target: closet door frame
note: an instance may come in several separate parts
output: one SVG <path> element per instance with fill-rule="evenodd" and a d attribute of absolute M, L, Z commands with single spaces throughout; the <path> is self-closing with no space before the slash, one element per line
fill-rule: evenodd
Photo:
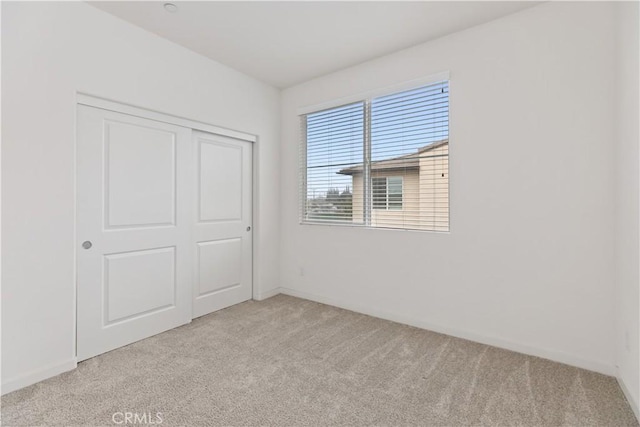
<path fill-rule="evenodd" d="M 191 129 L 195 131 L 200 131 L 246 141 L 255 144 L 258 140 L 258 136 L 248 133 L 229 129 L 215 125 L 141 107 L 115 101 L 85 93 L 76 92 L 76 106 L 82 105 L 93 107 L 137 117 L 158 121 Z M 254 145 L 252 167 L 253 176 L 252 189 L 252 215 L 253 219 L 252 226 L 254 242 L 252 252 L 252 271 L 255 271 L 257 258 L 256 250 L 257 246 L 256 241 L 258 228 L 257 213 L 258 200 L 257 193 L 257 165 L 256 148 Z M 77 134 L 74 143 L 74 212 L 77 212 L 77 152 Z M 77 331 L 77 296 L 78 283 L 74 280 L 74 324 Z M 251 278 L 252 299 L 256 299 L 258 294 L 255 284 L 254 274 Z M 78 248 L 74 246 L 74 273 L 78 268 Z M 74 354 L 77 354 L 77 332 L 73 336 Z M 74 243 L 78 237 L 77 221 L 74 225 Z M 77 124 L 73 127 L 77 129 Z"/>

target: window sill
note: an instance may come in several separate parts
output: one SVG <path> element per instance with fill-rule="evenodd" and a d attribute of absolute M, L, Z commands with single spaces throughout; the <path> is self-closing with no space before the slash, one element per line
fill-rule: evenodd
<path fill-rule="evenodd" d="M 363 224 L 345 223 L 334 223 L 318 221 L 302 221 L 297 224 L 304 226 L 324 226 L 346 228 L 362 229 L 371 230 L 383 230 L 387 231 L 408 232 L 426 233 L 439 234 L 451 234 L 451 230 L 442 231 L 438 230 L 431 230 L 411 229 L 388 227 L 375 227 L 367 226 Z"/>

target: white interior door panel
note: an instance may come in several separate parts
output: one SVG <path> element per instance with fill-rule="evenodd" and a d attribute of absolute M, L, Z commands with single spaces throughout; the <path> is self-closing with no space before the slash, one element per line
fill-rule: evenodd
<path fill-rule="evenodd" d="M 197 215 L 194 229 L 196 260 L 195 269 L 196 283 L 193 290 L 193 312 L 196 317 L 251 299 L 252 292 L 252 143 L 217 135 L 194 131 L 193 137 L 197 178 Z"/>
<path fill-rule="evenodd" d="M 77 354 L 80 361 L 189 322 L 192 316 L 193 263 L 192 222 L 193 179 L 191 129 L 82 105 L 78 107 L 77 158 Z"/>

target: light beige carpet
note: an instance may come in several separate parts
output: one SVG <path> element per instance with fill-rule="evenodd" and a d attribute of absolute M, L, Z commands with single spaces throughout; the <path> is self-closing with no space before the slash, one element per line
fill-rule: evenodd
<path fill-rule="evenodd" d="M 154 416 L 160 411 L 163 426 L 251 426 L 396 425 L 429 426 L 485 425 L 578 426 L 598 425 L 617 426 L 638 425 L 614 378 L 559 364 L 287 296 L 277 296 L 262 302 L 247 302 L 198 319 L 192 323 L 86 361 L 75 370 L 5 396 L 2 400 L 2 424 L 6 426 L 70 425 L 113 426 L 112 414 L 129 412 Z M 123 422 L 121 413 L 114 420 Z"/>

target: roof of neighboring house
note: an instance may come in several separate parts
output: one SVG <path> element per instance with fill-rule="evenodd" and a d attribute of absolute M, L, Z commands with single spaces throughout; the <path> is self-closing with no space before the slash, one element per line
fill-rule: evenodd
<path fill-rule="evenodd" d="M 442 146 L 448 144 L 448 139 L 434 142 L 418 149 L 417 152 L 401 156 L 383 160 L 372 162 L 371 169 L 375 171 L 400 169 L 404 170 L 411 169 L 418 169 L 419 167 L 420 154 L 427 152 Z M 343 169 L 336 173 L 350 176 L 351 175 L 362 173 L 364 165 L 360 164 L 355 166 Z"/>

